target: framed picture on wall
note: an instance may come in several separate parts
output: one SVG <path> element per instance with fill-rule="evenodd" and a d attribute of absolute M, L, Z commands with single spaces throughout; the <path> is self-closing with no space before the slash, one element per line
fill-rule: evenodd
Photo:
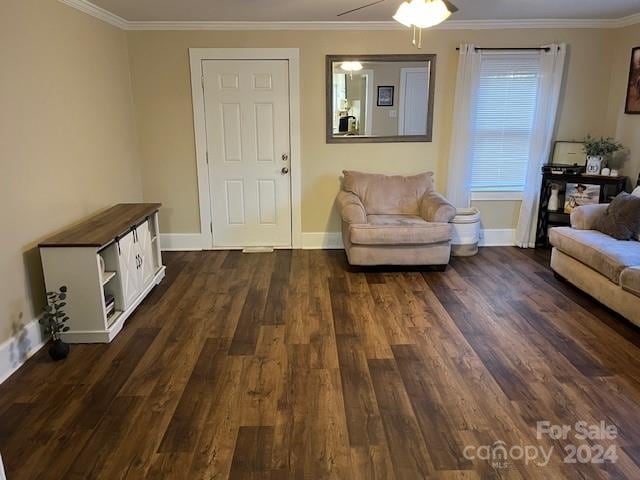
<path fill-rule="evenodd" d="M 636 47 L 632 49 L 628 86 L 625 107 L 625 114 L 640 114 L 640 47 Z"/>
<path fill-rule="evenodd" d="M 394 106 L 394 86 L 378 86 L 377 89 L 378 95 L 377 102 L 377 106 Z"/>

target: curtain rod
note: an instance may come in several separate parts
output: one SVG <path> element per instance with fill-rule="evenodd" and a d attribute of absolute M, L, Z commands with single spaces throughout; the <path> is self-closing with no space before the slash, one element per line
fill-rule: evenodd
<path fill-rule="evenodd" d="M 527 47 L 505 48 L 488 48 L 476 47 L 475 50 L 501 51 L 550 51 L 550 47 Z M 459 47 L 457 47 L 456 50 L 459 51 Z"/>

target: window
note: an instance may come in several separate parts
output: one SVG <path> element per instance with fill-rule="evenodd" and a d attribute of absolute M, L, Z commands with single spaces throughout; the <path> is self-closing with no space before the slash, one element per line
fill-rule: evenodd
<path fill-rule="evenodd" d="M 495 198 L 495 194 L 480 192 L 513 192 L 504 196 L 513 198 L 514 192 L 523 192 L 530 151 L 532 130 L 536 106 L 540 65 L 539 56 L 532 54 L 495 53 L 482 55 L 474 125 L 474 134 L 472 144 L 472 190 L 474 199 Z"/>

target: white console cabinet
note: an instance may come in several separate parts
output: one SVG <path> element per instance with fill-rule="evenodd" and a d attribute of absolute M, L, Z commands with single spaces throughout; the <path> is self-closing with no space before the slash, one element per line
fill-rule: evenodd
<path fill-rule="evenodd" d="M 153 288 L 164 278 L 165 272 L 160 252 L 158 214 L 159 204 L 119 204 L 93 217 L 50 238 L 39 245 L 47 291 L 57 291 L 63 284 L 68 287 L 66 312 L 70 318 L 67 324 L 71 329 L 62 336 L 64 340 L 71 343 L 109 343 L 123 327 L 125 321 Z M 113 296 L 115 303 L 114 313 L 107 315 L 105 300 L 106 296 Z"/>

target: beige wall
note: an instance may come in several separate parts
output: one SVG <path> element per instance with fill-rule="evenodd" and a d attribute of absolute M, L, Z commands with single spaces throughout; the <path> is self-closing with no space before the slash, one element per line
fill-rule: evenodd
<path fill-rule="evenodd" d="M 552 42 L 568 42 L 569 52 L 566 85 L 561 101 L 557 138 L 562 139 L 580 139 L 589 132 L 595 135 L 613 134 L 612 125 L 607 123 L 607 108 L 610 74 L 610 31 L 593 29 L 578 30 L 524 29 L 496 31 L 425 31 L 422 52 L 438 54 L 433 143 L 343 145 L 325 143 L 324 84 L 324 55 L 332 54 L 416 53 L 405 31 L 345 32 L 298 31 L 294 32 L 216 32 L 212 31 L 190 32 L 129 32 L 129 43 L 138 128 L 143 166 L 144 199 L 163 201 L 162 224 L 163 232 L 190 233 L 199 232 L 199 220 L 188 53 L 189 47 L 299 47 L 301 52 L 302 138 L 302 198 L 303 232 L 339 231 L 339 221 L 332 204 L 339 185 L 339 174 L 344 169 L 357 169 L 387 173 L 407 174 L 433 169 L 440 191 L 446 184 L 447 168 L 457 57 L 455 49 L 461 42 L 471 42 L 485 46 L 534 46 Z M 487 228 L 512 228 L 518 203 L 508 202 L 481 202 Z"/>
<path fill-rule="evenodd" d="M 0 343 L 13 335 L 19 336 L 20 327 L 35 318 L 44 302 L 42 274 L 36 244 L 45 236 L 109 204 L 141 200 L 141 187 L 125 33 L 54 0 L 2 0 L 0 7 L 0 202 L 0 224 L 2 228 L 0 255 Z"/>
<path fill-rule="evenodd" d="M 640 47 L 640 24 L 613 31 L 611 78 L 609 97 L 608 121 L 613 125 L 613 132 L 616 138 L 626 146 L 630 152 L 622 169 L 625 175 L 630 176 L 634 184 L 640 173 L 640 115 L 632 115 L 624 113 L 632 47 Z"/>

